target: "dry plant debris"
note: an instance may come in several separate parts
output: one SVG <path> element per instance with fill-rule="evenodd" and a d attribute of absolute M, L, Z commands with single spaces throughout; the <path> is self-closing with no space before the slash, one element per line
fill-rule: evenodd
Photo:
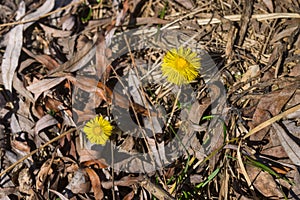
<path fill-rule="evenodd" d="M 0 156 L 0 199 L 212 199 L 299 199 L 300 195 L 300 62 L 300 0 L 236 0 L 232 1 L 172 0 L 74 0 L 16 1 L 0 0 L 0 74 Z M 87 129 L 90 119 L 100 119 L 99 127 Z M 96 130 L 106 134 L 99 140 L 94 138 Z"/>

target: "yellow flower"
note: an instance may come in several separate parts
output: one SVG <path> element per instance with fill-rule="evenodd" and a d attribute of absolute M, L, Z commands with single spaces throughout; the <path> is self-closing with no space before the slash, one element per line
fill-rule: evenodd
<path fill-rule="evenodd" d="M 99 144 L 104 145 L 111 135 L 113 127 L 108 120 L 104 119 L 103 116 L 97 116 L 93 119 L 92 119 L 88 122 L 86 124 L 83 129 L 91 143 Z"/>
<path fill-rule="evenodd" d="M 162 70 L 163 75 L 166 76 L 168 81 L 178 85 L 190 83 L 192 81 L 198 76 L 198 71 L 201 65 L 200 62 L 200 58 L 197 57 L 197 53 L 193 52 L 188 48 L 186 49 L 182 47 L 181 46 L 178 50 L 176 49 L 172 49 L 166 53 L 167 54 L 163 57 Z"/>

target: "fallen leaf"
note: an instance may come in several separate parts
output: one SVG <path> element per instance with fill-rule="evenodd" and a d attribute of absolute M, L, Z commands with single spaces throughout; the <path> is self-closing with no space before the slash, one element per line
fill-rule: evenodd
<path fill-rule="evenodd" d="M 49 190 L 49 191 L 54 193 L 55 194 L 60 198 L 58 199 L 65 200 L 70 200 L 64 196 L 64 195 L 57 191 L 50 189 Z"/>
<path fill-rule="evenodd" d="M 275 123 L 272 124 L 272 125 L 277 134 L 278 137 L 281 142 L 281 144 L 290 159 L 295 165 L 300 166 L 300 154 L 299 156 L 300 149 L 299 145 L 295 142 L 293 138 L 287 133 L 286 132 L 279 124 Z M 299 139 L 298 137 L 297 139 Z"/>
<path fill-rule="evenodd" d="M 49 77 L 63 77 L 67 74 L 65 73 L 74 72 L 82 68 L 89 62 L 90 62 L 95 55 L 96 49 L 95 45 L 93 41 L 87 41 L 83 47 L 79 50 L 74 54 L 71 59 L 66 62 L 58 67 L 50 71 L 48 74 Z M 92 38 L 95 40 L 98 38 Z"/>
<path fill-rule="evenodd" d="M 22 50 L 37 61 L 44 65 L 48 70 L 51 70 L 59 66 L 59 63 L 55 60 L 49 56 L 45 54 L 41 55 L 35 55 L 31 52 L 25 48 L 23 46 Z"/>
<path fill-rule="evenodd" d="M 46 128 L 53 125 L 57 124 L 58 122 L 54 117 L 48 114 L 46 115 L 45 115 L 36 122 L 34 130 L 35 134 L 37 134 L 42 130 L 45 128 Z"/>
<path fill-rule="evenodd" d="M 273 0 L 263 0 L 264 3 L 267 7 L 272 14 L 274 11 L 274 9 Z"/>
<path fill-rule="evenodd" d="M 100 179 L 96 172 L 93 169 L 89 168 L 85 168 L 86 171 L 90 179 L 92 186 L 94 194 L 95 199 L 98 200 L 102 200 L 104 196 L 104 194 L 101 188 L 101 184 Z"/>
<path fill-rule="evenodd" d="M 83 169 L 78 169 L 78 170 L 74 172 L 74 176 L 73 177 L 69 183 L 66 187 L 66 188 L 70 190 L 75 194 L 82 193 L 86 193 L 90 191 L 90 183 L 91 182 L 87 181 L 86 171 L 82 170 Z"/>
<path fill-rule="evenodd" d="M 140 183 L 142 181 L 145 179 L 142 175 L 140 175 L 136 177 L 132 176 L 125 176 L 123 177 L 119 180 L 114 180 L 114 184 L 112 181 L 105 181 L 104 183 L 104 181 L 100 184 L 104 187 L 102 188 L 109 189 L 110 189 L 114 186 L 112 185 L 119 186 L 130 187 L 131 185 Z"/>
<path fill-rule="evenodd" d="M 272 116 L 273 116 L 277 115 L 282 109 L 294 93 L 297 86 L 295 85 L 291 85 L 290 87 L 286 87 L 286 88 L 275 91 L 263 96 L 260 100 L 253 115 L 253 119 L 251 123 L 250 124 L 251 129 L 266 121 L 270 118 L 270 112 Z M 268 128 L 265 128 L 255 134 L 250 136 L 251 140 L 256 141 L 261 141 L 264 137 L 268 130 Z"/>
<path fill-rule="evenodd" d="M 52 27 L 47 26 L 41 23 L 39 23 L 39 24 L 45 32 L 45 34 L 49 36 L 50 37 L 58 38 L 62 37 L 66 37 L 70 36 L 72 32 L 70 31 L 68 31 L 56 29 Z"/>
<path fill-rule="evenodd" d="M 52 10 L 55 4 L 55 0 L 49 0 L 45 1 L 42 5 L 33 12 L 27 15 L 23 18 L 24 21 L 28 20 L 32 20 L 38 18 L 39 18 Z M 30 25 L 34 23 L 35 22 L 29 22 L 24 25 L 24 29 L 27 29 Z"/>
<path fill-rule="evenodd" d="M 195 5 L 193 1 L 191 0 L 176 0 L 174 1 L 180 4 L 185 8 L 190 10 L 191 9 L 195 7 Z"/>
<path fill-rule="evenodd" d="M 294 32 L 298 29 L 299 29 L 299 24 L 296 24 L 296 23 L 284 29 L 278 33 L 276 33 L 273 37 L 273 38 L 270 42 L 270 44 L 273 44 L 282 39 L 286 37 L 290 37 L 293 33 Z"/>
<path fill-rule="evenodd" d="M 132 200 L 134 197 L 135 193 L 136 192 L 132 191 L 126 195 L 123 199 L 124 200 Z"/>
<path fill-rule="evenodd" d="M 30 195 L 34 194 L 34 192 L 32 188 L 33 184 L 33 182 L 30 172 L 28 168 L 25 168 L 21 170 L 18 177 L 19 187 L 20 192 L 22 192 L 26 194 Z"/>
<path fill-rule="evenodd" d="M 56 78 L 53 78 L 43 79 L 36 82 L 32 84 L 25 88 L 31 92 L 35 94 L 35 99 L 36 99 L 44 92 L 49 90 L 55 86 L 59 84 L 67 78 L 65 77 L 60 77 Z"/>
<path fill-rule="evenodd" d="M 42 191 L 41 193 L 45 192 L 44 191 L 44 186 L 47 176 L 51 174 L 54 171 L 51 168 L 51 167 L 53 160 L 54 159 L 49 159 L 45 162 L 44 162 L 40 169 L 39 173 L 37 174 L 36 183 L 36 189 Z"/>
<path fill-rule="evenodd" d="M 10 30 L 8 34 L 9 37 L 6 49 L 3 58 L 1 66 L 2 76 L 3 81 L 5 88 L 11 92 L 12 92 L 12 82 L 15 71 L 18 65 L 20 55 L 23 42 L 23 24 L 19 24 Z M 25 13 L 25 3 L 22 1 L 19 5 L 19 10 L 18 8 L 16 20 L 19 20 Z"/>
<path fill-rule="evenodd" d="M 262 194 L 267 198 L 274 198 L 278 199 L 283 197 L 283 196 L 272 176 L 267 172 L 265 172 L 260 169 L 253 166 L 247 166 L 247 172 L 255 188 Z"/>

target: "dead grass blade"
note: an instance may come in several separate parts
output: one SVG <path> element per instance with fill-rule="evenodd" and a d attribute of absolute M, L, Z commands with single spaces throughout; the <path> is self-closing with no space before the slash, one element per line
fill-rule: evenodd
<path fill-rule="evenodd" d="M 251 180 L 245 168 L 244 164 L 242 160 L 240 146 L 241 148 L 242 140 L 240 140 L 237 151 L 237 158 L 239 166 L 243 175 L 246 180 L 248 186 L 251 190 L 251 192 L 254 198 L 257 199 L 257 198 L 254 192 L 254 188 L 252 184 Z"/>
<path fill-rule="evenodd" d="M 248 132 L 243 138 L 243 140 L 258 132 L 259 131 L 275 122 L 287 116 L 288 115 L 297 111 L 300 110 L 300 105 L 298 105 L 296 106 L 291 108 L 285 111 L 280 114 L 273 117 L 257 126 Z"/>

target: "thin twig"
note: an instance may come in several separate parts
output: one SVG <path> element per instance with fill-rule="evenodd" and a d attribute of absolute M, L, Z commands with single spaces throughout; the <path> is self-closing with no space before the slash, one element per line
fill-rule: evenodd
<path fill-rule="evenodd" d="M 253 19 L 255 19 L 259 21 L 276 19 L 283 18 L 300 18 L 300 14 L 296 13 L 272 13 L 270 14 L 255 14 L 250 17 Z M 221 20 L 216 18 L 210 18 L 206 19 L 201 19 L 197 20 L 197 21 L 199 25 L 203 25 L 212 24 L 221 23 Z M 239 14 L 237 15 L 229 15 L 223 17 L 231 21 L 240 21 L 241 19 L 241 15 Z"/>
<path fill-rule="evenodd" d="M 49 145 L 54 142 L 62 138 L 68 134 L 76 130 L 76 128 L 71 128 L 71 129 L 59 135 L 46 143 L 40 147 L 34 150 L 14 163 L 6 169 L 0 173 L 0 177 L 4 175 L 4 174 L 8 172 L 18 165 L 20 163 L 24 161 L 28 158 L 36 153 Z"/>

